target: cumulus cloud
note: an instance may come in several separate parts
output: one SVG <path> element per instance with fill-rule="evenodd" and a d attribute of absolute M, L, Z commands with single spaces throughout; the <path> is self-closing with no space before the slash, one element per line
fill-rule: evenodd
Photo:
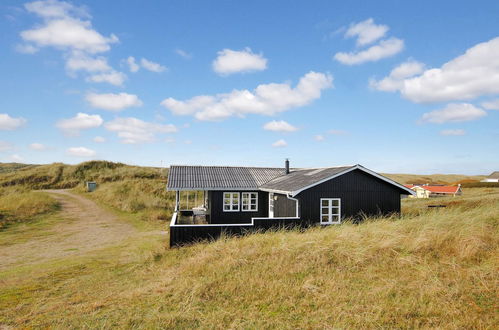
<path fill-rule="evenodd" d="M 190 59 L 192 58 L 192 54 L 189 53 L 181 49 L 177 48 L 176 50 L 175 48 L 175 53 L 184 58 L 185 59 Z"/>
<path fill-rule="evenodd" d="M 103 124 L 103 119 L 98 115 L 91 115 L 84 113 L 78 113 L 75 117 L 61 120 L 57 122 L 56 127 L 60 129 L 67 135 L 72 136 L 78 136 L 81 130 L 89 129 L 98 127 Z"/>
<path fill-rule="evenodd" d="M 444 108 L 427 113 L 423 114 L 420 122 L 424 122 L 440 124 L 448 122 L 462 122 L 475 120 L 487 115 L 487 113 L 483 110 L 474 106 L 474 105 L 466 103 L 451 103 Z"/>
<path fill-rule="evenodd" d="M 381 91 L 394 92 L 401 89 L 403 87 L 404 81 L 407 78 L 412 77 L 423 72 L 425 65 L 419 61 L 409 60 L 399 65 L 392 70 L 388 76 L 380 80 L 371 79 L 369 83 L 371 88 L 376 89 Z"/>
<path fill-rule="evenodd" d="M 15 162 L 19 163 L 24 161 L 24 158 L 18 154 L 14 154 L 9 157 L 12 162 Z"/>
<path fill-rule="evenodd" d="M 22 118 L 23 117 L 16 118 L 12 117 L 5 113 L 0 113 L 0 130 L 7 130 L 9 131 L 17 129 L 21 127 L 26 123 L 26 119 Z"/>
<path fill-rule="evenodd" d="M 257 86 L 254 91 L 244 90 L 234 90 L 229 93 L 213 95 L 215 96 L 205 95 L 197 96 L 185 101 L 180 101 L 173 98 L 167 98 L 160 103 L 174 114 L 181 115 L 192 115 L 199 120 L 222 120 L 232 116 L 243 116 L 249 114 L 272 115 L 294 108 L 304 106 L 310 103 L 314 100 L 320 98 L 322 90 L 333 87 L 333 77 L 328 74 L 314 72 L 310 72 L 301 77 L 296 87 L 292 88 L 289 83 L 279 83 L 264 84 Z"/>
<path fill-rule="evenodd" d="M 71 156 L 82 157 L 93 157 L 97 154 L 96 153 L 94 150 L 84 147 L 72 147 L 67 149 L 67 154 Z"/>
<path fill-rule="evenodd" d="M 349 38 L 354 37 L 358 38 L 356 42 L 357 46 L 363 46 L 372 43 L 377 40 L 385 36 L 385 35 L 389 29 L 389 27 L 385 25 L 379 25 L 375 24 L 373 18 L 368 19 L 358 23 L 352 23 L 345 33 L 345 37 Z"/>
<path fill-rule="evenodd" d="M 33 54 L 39 51 L 40 50 L 36 47 L 32 45 L 28 44 L 20 44 L 15 46 L 15 50 L 20 53 L 25 54 Z"/>
<path fill-rule="evenodd" d="M 40 151 L 44 151 L 48 149 L 47 146 L 44 145 L 40 143 L 33 143 L 29 145 L 29 147 L 31 150 Z"/>
<path fill-rule="evenodd" d="M 272 147 L 281 148 L 281 147 L 285 147 L 287 146 L 287 142 L 283 139 L 279 139 L 281 140 L 278 140 L 273 143 L 272 142 Z"/>
<path fill-rule="evenodd" d="M 114 71 L 108 64 L 106 57 L 94 57 L 99 53 L 107 52 L 111 49 L 111 45 L 120 41 L 113 33 L 106 37 L 94 29 L 90 20 L 90 16 L 84 7 L 78 7 L 68 2 L 53 0 L 43 0 L 24 4 L 27 11 L 36 15 L 43 20 L 42 24 L 37 25 L 33 28 L 21 32 L 20 35 L 25 43 L 16 48 L 19 52 L 34 53 L 41 47 L 52 47 L 63 51 L 68 72 L 73 77 L 77 71 L 84 71 L 92 73 L 101 72 L 107 72 L 105 74 L 89 76 L 86 81 L 101 82 L 106 82 L 116 85 L 121 85 L 124 79 L 123 74 Z"/>
<path fill-rule="evenodd" d="M 137 95 L 124 93 L 114 94 L 110 93 L 108 94 L 104 94 L 88 93 L 86 96 L 86 100 L 92 107 L 106 110 L 115 111 L 120 111 L 126 108 L 133 107 L 137 107 L 142 106 L 143 102 L 139 99 Z"/>
<path fill-rule="evenodd" d="M 142 58 L 140 63 L 143 68 L 149 71 L 155 72 L 159 73 L 164 71 L 168 69 L 166 67 L 159 64 L 151 61 L 144 58 Z"/>
<path fill-rule="evenodd" d="M 499 110 L 499 99 L 495 99 L 495 100 L 488 101 L 481 103 L 482 107 L 488 110 Z"/>
<path fill-rule="evenodd" d="M 293 132 L 299 129 L 297 128 L 283 120 L 279 121 L 272 121 L 267 123 L 263 126 L 264 130 L 267 130 L 277 132 Z"/>
<path fill-rule="evenodd" d="M 404 41 L 400 39 L 396 38 L 391 38 L 389 39 L 383 40 L 367 49 L 358 51 L 350 52 L 339 52 L 334 55 L 334 58 L 338 61 L 343 64 L 350 65 L 354 65 L 361 64 L 367 62 L 372 62 L 380 60 L 384 58 L 390 57 L 402 51 L 404 47 Z"/>
<path fill-rule="evenodd" d="M 102 57 L 91 57 L 84 53 L 80 52 L 75 52 L 67 59 L 66 64 L 66 69 L 70 72 L 74 72 L 82 70 L 89 72 L 104 72 L 112 70 L 108 63 L 106 58 Z"/>
<path fill-rule="evenodd" d="M 106 142 L 106 139 L 100 136 L 97 136 L 93 138 L 93 141 L 97 143 L 102 143 Z"/>
<path fill-rule="evenodd" d="M 447 136 L 462 136 L 466 134 L 465 130 L 461 129 L 448 129 L 446 130 L 442 130 L 440 133 L 440 135 Z"/>
<path fill-rule="evenodd" d="M 422 103 L 443 102 L 465 100 L 471 100 L 481 96 L 499 94 L 499 36 L 489 41 L 478 44 L 470 48 L 463 54 L 449 61 L 439 68 L 434 68 L 426 70 L 420 75 L 406 79 L 397 87 L 403 97 L 415 103 Z"/>
<path fill-rule="evenodd" d="M 140 67 L 136 62 L 134 57 L 133 56 L 129 56 L 126 60 L 127 63 L 131 72 L 135 72 L 139 71 Z"/>
<path fill-rule="evenodd" d="M 314 139 L 319 142 L 325 140 L 325 137 L 322 135 L 316 135 L 315 134 Z"/>
<path fill-rule="evenodd" d="M 155 134 L 160 133 L 173 133 L 177 131 L 177 128 L 171 124 L 165 124 L 167 125 L 146 122 L 136 118 L 130 117 L 128 118 L 117 118 L 105 124 L 105 128 L 110 131 L 116 132 L 122 143 L 129 144 L 133 144 L 151 142 L 155 141 Z"/>
<path fill-rule="evenodd" d="M 13 147 L 11 143 L 5 141 L 1 141 L 0 139 L 0 152 L 5 152 L 10 150 L 14 148 Z"/>
<path fill-rule="evenodd" d="M 121 72 L 113 71 L 110 72 L 92 75 L 86 78 L 88 79 L 85 79 L 89 82 L 104 83 L 108 83 L 117 86 L 122 86 L 126 78 L 126 75 Z"/>
<path fill-rule="evenodd" d="M 217 57 L 212 64 L 213 70 L 220 75 L 228 75 L 241 72 L 261 71 L 267 69 L 267 59 L 261 54 L 254 54 L 249 47 L 239 51 L 228 49 L 220 50 Z"/>

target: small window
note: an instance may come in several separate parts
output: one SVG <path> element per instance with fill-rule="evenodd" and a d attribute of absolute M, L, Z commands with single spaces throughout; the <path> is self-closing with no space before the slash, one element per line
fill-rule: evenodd
<path fill-rule="evenodd" d="M 239 211 L 239 193 L 237 192 L 224 192 L 223 197 L 223 211 L 226 212 L 232 212 Z"/>
<path fill-rule="evenodd" d="M 338 198 L 322 198 L 321 201 L 320 224 L 339 224 L 341 221 L 341 200 Z"/>
<path fill-rule="evenodd" d="M 241 199 L 242 203 L 242 211 L 250 211 L 255 212 L 253 211 L 258 211 L 258 193 L 254 193 L 254 192 L 249 193 L 244 192 L 242 195 Z"/>

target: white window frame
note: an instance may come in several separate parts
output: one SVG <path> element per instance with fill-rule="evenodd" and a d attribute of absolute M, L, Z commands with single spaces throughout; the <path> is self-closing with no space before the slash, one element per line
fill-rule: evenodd
<path fill-rule="evenodd" d="M 257 212 L 258 210 L 258 192 L 243 192 L 241 195 L 241 211 L 244 212 Z M 244 204 L 243 202 L 246 197 L 248 200 L 248 204 L 246 204 L 250 207 L 246 210 L 244 210 Z M 250 200 L 255 199 L 255 204 L 252 204 Z M 252 206 L 256 207 L 253 210 Z M 252 197 L 253 194 L 256 197 Z"/>
<path fill-rule="evenodd" d="M 338 224 L 342 223 L 341 222 L 341 199 L 339 198 L 321 198 L 320 201 L 320 216 L 319 221 L 321 225 Z M 328 221 L 326 222 L 322 221 L 323 216 L 328 216 Z M 338 201 L 338 206 L 334 206 L 332 205 L 332 201 Z M 323 201 L 328 201 L 328 205 L 325 207 L 323 205 Z M 323 213 L 323 208 L 328 208 L 328 213 Z M 338 220 L 336 221 L 332 220 L 333 216 L 338 216 Z M 337 208 L 337 212 L 336 213 L 332 210 Z"/>
<path fill-rule="evenodd" d="M 240 193 L 238 192 L 223 192 L 222 199 L 223 197 L 222 203 L 223 201 L 222 206 L 223 212 L 239 212 L 240 208 Z M 225 194 L 230 194 L 230 196 L 229 200 L 230 204 L 226 204 L 225 202 L 226 199 Z M 238 203 L 236 204 L 233 202 L 235 198 L 234 197 L 237 193 L 237 199 Z M 225 209 L 225 206 L 228 205 L 230 206 L 230 209 L 228 210 Z"/>

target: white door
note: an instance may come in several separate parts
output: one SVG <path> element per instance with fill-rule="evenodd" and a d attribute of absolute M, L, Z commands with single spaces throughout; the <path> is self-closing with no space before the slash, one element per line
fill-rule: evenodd
<path fill-rule="evenodd" d="M 337 224 L 341 223 L 341 199 L 337 198 L 321 198 L 320 203 L 321 204 L 320 209 L 321 210 L 320 215 L 320 224 Z"/>

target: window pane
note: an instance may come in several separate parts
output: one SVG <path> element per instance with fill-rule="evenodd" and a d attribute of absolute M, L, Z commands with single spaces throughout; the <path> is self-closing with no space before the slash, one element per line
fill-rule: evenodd
<path fill-rule="evenodd" d="M 332 200 L 331 203 L 332 201 L 332 206 L 339 206 L 339 200 Z"/>
<path fill-rule="evenodd" d="M 337 215 L 333 215 L 332 218 L 333 223 L 334 222 L 338 222 L 339 220 L 339 216 Z"/>
<path fill-rule="evenodd" d="M 322 200 L 322 205 L 323 207 L 327 207 L 329 204 L 329 200 Z"/>
<path fill-rule="evenodd" d="M 224 210 L 230 210 L 230 206 L 228 205 L 224 205 Z"/>
<path fill-rule="evenodd" d="M 330 213 L 329 212 L 328 208 L 322 208 L 321 214 L 323 215 L 326 214 L 326 215 Z"/>
<path fill-rule="evenodd" d="M 243 205 L 242 208 L 242 210 L 248 210 L 248 206 L 247 205 Z"/>
<path fill-rule="evenodd" d="M 225 199 L 224 202 L 224 204 L 230 204 L 230 199 Z"/>
<path fill-rule="evenodd" d="M 322 216 L 321 218 L 321 222 L 328 222 L 329 220 L 328 216 L 326 215 L 327 216 Z"/>

